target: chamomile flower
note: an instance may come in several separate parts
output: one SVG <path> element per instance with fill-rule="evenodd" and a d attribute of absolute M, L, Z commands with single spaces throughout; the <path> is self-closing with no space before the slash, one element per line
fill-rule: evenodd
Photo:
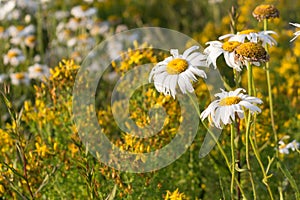
<path fill-rule="evenodd" d="M 92 8 L 87 7 L 89 6 L 83 5 L 78 5 L 80 6 L 76 6 L 71 9 L 71 13 L 74 17 L 79 18 L 83 18 L 90 17 L 96 14 L 97 10 L 97 9 L 92 7 Z"/>
<path fill-rule="evenodd" d="M 242 64 L 246 66 L 248 66 L 249 63 L 254 65 L 259 66 L 261 62 L 265 62 L 269 61 L 269 56 L 264 48 L 261 44 L 250 42 L 245 42 L 247 43 L 243 43 L 236 48 L 235 51 L 235 56 L 236 62 L 240 62 Z"/>
<path fill-rule="evenodd" d="M 208 118 L 210 122 L 213 125 L 218 128 L 221 129 L 223 125 L 231 124 L 237 117 L 241 119 L 244 118 L 244 108 L 249 109 L 250 113 L 259 112 L 262 110 L 252 103 L 262 104 L 262 101 L 258 98 L 254 97 L 241 93 L 246 91 L 242 88 L 239 88 L 234 91 L 227 92 L 221 89 L 222 92 L 214 95 L 220 99 L 215 100 L 202 112 L 200 116 L 201 120 Z"/>
<path fill-rule="evenodd" d="M 295 36 L 289 41 L 291 42 L 295 40 L 300 34 L 300 31 L 296 31 L 293 35 Z M 300 24 L 296 23 L 288 23 L 298 28 L 300 28 Z"/>
<path fill-rule="evenodd" d="M 228 41 L 223 43 L 219 41 L 210 41 L 212 42 L 207 42 L 206 45 L 208 44 L 209 45 L 208 47 L 204 49 L 204 53 L 207 55 L 207 59 L 208 65 L 213 64 L 213 65 L 215 68 L 217 67 L 216 62 L 217 58 L 222 54 L 223 54 L 227 65 L 232 68 L 238 71 L 240 71 L 242 70 L 240 65 L 238 65 L 235 61 L 235 47 L 236 49 L 242 43 L 235 41 Z"/>
<path fill-rule="evenodd" d="M 179 54 L 178 49 L 171 49 L 169 53 L 173 56 L 168 57 L 164 60 L 156 64 L 156 65 L 151 71 L 149 78 L 149 83 L 153 78 L 154 85 L 158 92 L 162 92 L 166 95 L 171 95 L 175 99 L 177 85 L 178 85 L 182 93 L 190 92 L 194 91 L 191 81 L 197 81 L 197 76 L 204 78 L 206 78 L 206 74 L 204 71 L 196 68 L 202 66 L 206 66 L 206 55 L 199 52 L 194 51 L 200 48 L 197 46 L 193 46 L 186 50 L 185 50 L 183 54 Z"/>
<path fill-rule="evenodd" d="M 261 21 L 265 19 L 278 18 L 279 16 L 279 12 L 277 8 L 273 5 L 268 5 L 270 4 L 265 5 L 263 4 L 258 6 L 257 6 L 252 13 L 253 16 L 259 21 Z"/>
<path fill-rule="evenodd" d="M 28 74 L 29 73 L 22 72 L 18 72 L 20 73 L 14 73 L 10 74 L 11 83 L 14 85 L 21 85 L 19 84 L 29 85 L 30 81 Z"/>
<path fill-rule="evenodd" d="M 277 44 L 276 40 L 269 34 L 277 34 L 276 32 L 268 30 L 269 31 L 260 31 L 260 32 L 253 29 L 249 29 L 236 33 L 238 34 L 227 34 L 220 37 L 219 36 L 219 40 L 222 40 L 226 38 L 229 38 L 228 42 L 229 41 L 237 41 L 243 43 L 244 43 L 246 39 L 250 42 L 252 42 L 257 43 L 261 41 L 263 46 L 265 46 L 265 44 L 268 44 L 270 46 L 277 45 Z"/>
<path fill-rule="evenodd" d="M 7 54 L 5 54 L 3 58 L 3 62 L 5 65 L 9 64 L 13 66 L 17 66 L 25 60 L 25 57 L 20 49 L 14 48 L 12 49 L 10 49 Z"/>
<path fill-rule="evenodd" d="M 41 80 L 45 78 L 49 77 L 50 73 L 50 70 L 48 66 L 46 65 L 44 65 L 36 63 L 36 64 L 33 65 L 28 68 L 29 76 L 29 78 L 34 79 L 41 79 Z"/>
<path fill-rule="evenodd" d="M 279 153 L 285 154 L 289 154 L 289 152 L 290 148 L 293 152 L 294 151 L 300 147 L 300 143 L 295 140 L 294 140 L 291 142 L 287 144 L 286 144 L 281 140 L 278 142 L 279 146 Z"/>

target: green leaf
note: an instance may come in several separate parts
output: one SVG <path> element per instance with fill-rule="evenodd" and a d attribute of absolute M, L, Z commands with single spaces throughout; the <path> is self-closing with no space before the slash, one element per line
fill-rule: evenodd
<path fill-rule="evenodd" d="M 296 199 L 300 199 L 300 195 L 298 187 L 295 180 L 289 171 L 286 167 L 282 162 L 278 161 L 279 165 L 279 167 L 282 172 L 286 177 L 290 183 L 291 185 L 291 186 L 295 192 Z"/>

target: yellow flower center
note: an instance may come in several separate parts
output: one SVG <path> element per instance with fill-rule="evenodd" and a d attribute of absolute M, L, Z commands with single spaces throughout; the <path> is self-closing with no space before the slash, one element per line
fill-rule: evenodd
<path fill-rule="evenodd" d="M 31 35 L 27 37 L 26 38 L 26 42 L 30 43 L 34 43 L 36 39 L 36 37 L 32 35 Z"/>
<path fill-rule="evenodd" d="M 16 27 L 18 31 L 22 31 L 25 27 L 21 25 L 17 26 Z"/>
<path fill-rule="evenodd" d="M 241 45 L 241 43 L 236 41 L 226 41 L 228 42 L 224 42 L 222 47 L 225 51 L 232 52 L 240 45 Z"/>
<path fill-rule="evenodd" d="M 13 58 L 17 56 L 17 52 L 13 51 L 9 51 L 7 54 L 8 58 Z"/>
<path fill-rule="evenodd" d="M 263 61 L 265 62 L 269 60 L 269 57 L 266 51 L 262 45 L 260 44 L 255 43 L 251 42 L 247 42 L 242 44 L 235 49 L 237 55 L 244 59 L 247 59 L 251 61 Z"/>
<path fill-rule="evenodd" d="M 168 63 L 166 70 L 169 74 L 173 75 L 175 74 L 179 74 L 184 71 L 188 68 L 188 62 L 186 60 L 178 58 L 177 58 L 173 60 Z"/>
<path fill-rule="evenodd" d="M 238 104 L 242 99 L 239 97 L 234 96 L 230 97 L 227 97 L 222 99 L 219 103 L 220 106 L 227 106 L 235 104 Z"/>
<path fill-rule="evenodd" d="M 278 18 L 279 16 L 279 12 L 277 8 L 273 5 L 268 5 L 269 4 L 265 5 L 260 5 L 255 8 L 252 14 L 256 18 L 260 21 L 264 19 L 274 18 Z"/>
<path fill-rule="evenodd" d="M 3 33 L 5 29 L 3 28 L 5 27 L 0 26 L 0 33 Z"/>
<path fill-rule="evenodd" d="M 83 11 L 89 10 L 87 9 L 90 8 L 86 5 L 81 5 L 82 12 Z"/>
<path fill-rule="evenodd" d="M 21 80 L 25 78 L 24 74 L 22 73 L 17 73 L 16 75 L 15 73 L 15 78 L 19 80 Z"/>
<path fill-rule="evenodd" d="M 36 72 L 43 72 L 43 68 L 41 67 L 37 67 L 33 70 Z"/>
<path fill-rule="evenodd" d="M 253 29 L 248 29 L 246 30 L 241 31 L 238 33 L 239 35 L 244 34 L 255 33 L 259 32 Z"/>

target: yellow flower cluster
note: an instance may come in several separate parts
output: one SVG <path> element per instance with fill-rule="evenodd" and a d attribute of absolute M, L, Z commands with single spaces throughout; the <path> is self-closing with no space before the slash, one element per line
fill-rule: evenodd
<path fill-rule="evenodd" d="M 171 192 L 168 190 L 166 195 L 164 199 L 165 200 L 184 200 L 188 199 L 185 195 L 184 193 L 180 193 L 178 189 L 178 187 L 175 191 Z"/>

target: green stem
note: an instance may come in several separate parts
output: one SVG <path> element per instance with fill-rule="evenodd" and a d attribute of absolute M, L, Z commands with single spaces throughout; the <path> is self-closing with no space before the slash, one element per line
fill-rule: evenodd
<path fill-rule="evenodd" d="M 231 186 L 230 188 L 231 198 L 234 199 L 234 188 L 235 172 L 235 146 L 234 142 L 235 134 L 234 127 L 234 123 L 232 123 L 230 127 L 231 127 L 231 155 L 232 159 L 231 168 L 231 176 L 232 174 L 231 181 Z"/>
<path fill-rule="evenodd" d="M 270 77 L 270 69 L 269 62 L 266 62 L 266 74 L 268 90 L 269 102 L 270 111 L 271 123 L 273 131 L 275 142 L 276 146 L 278 143 L 278 138 L 275 126 L 274 117 L 273 103 L 272 94 L 271 84 Z M 264 19 L 264 31 L 268 30 L 267 29 L 268 23 L 267 19 Z M 266 44 L 265 47 L 266 52 L 269 53 L 268 46 L 268 44 Z M 276 151 L 276 156 L 278 159 L 278 151 Z"/>
<path fill-rule="evenodd" d="M 252 93 L 253 85 L 252 87 L 253 83 L 252 85 L 253 81 L 251 80 L 253 80 L 252 75 L 252 66 L 249 61 L 247 68 L 248 66 L 248 71 L 247 69 L 248 75 L 248 93 L 250 96 L 253 95 Z"/>
<path fill-rule="evenodd" d="M 251 145 L 254 152 L 254 154 L 258 162 L 264 177 L 262 181 L 265 185 L 266 186 L 271 199 L 272 200 L 274 200 L 274 198 L 270 187 L 268 183 L 268 178 L 271 176 L 268 176 L 264 168 L 264 166 L 262 162 L 258 151 L 257 150 L 257 149 L 253 141 L 251 135 L 249 139 L 251 144 Z"/>
<path fill-rule="evenodd" d="M 253 195 L 253 199 L 255 200 L 257 199 L 256 195 L 255 184 L 253 178 L 250 162 L 249 157 L 249 135 L 251 123 L 251 114 L 249 111 L 248 116 L 247 120 L 245 117 L 246 128 L 245 141 L 246 145 L 245 143 L 246 153 L 246 163 L 250 178 L 251 186 L 252 184 Z"/>

